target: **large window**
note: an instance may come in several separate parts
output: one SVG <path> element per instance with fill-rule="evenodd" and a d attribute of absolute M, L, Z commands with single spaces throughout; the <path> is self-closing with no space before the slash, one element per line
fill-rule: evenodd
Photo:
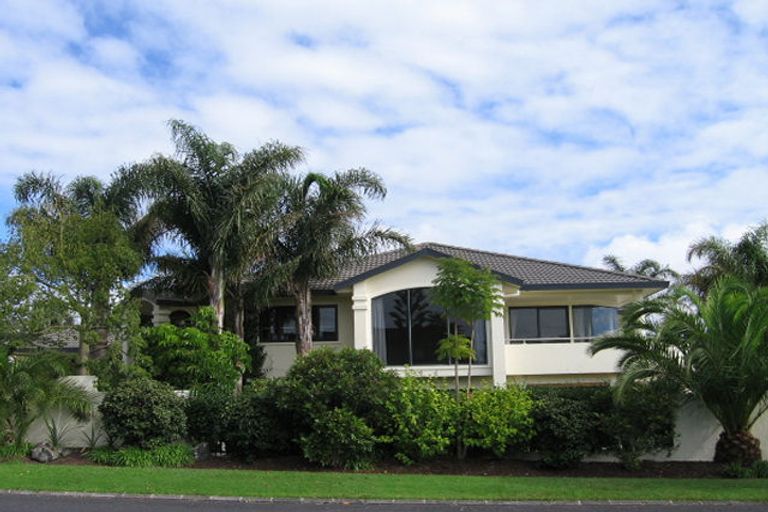
<path fill-rule="evenodd" d="M 531 307 L 529 308 L 510 308 L 509 313 L 512 342 L 540 343 L 545 342 L 570 342 L 570 332 L 567 307 Z"/>
<path fill-rule="evenodd" d="M 297 341 L 298 331 L 296 316 L 296 308 L 292 306 L 279 306 L 263 309 L 260 318 L 260 342 L 264 343 L 273 342 L 293 342 Z M 313 341 L 338 341 L 338 331 L 337 306 L 333 305 L 312 306 Z"/>
<path fill-rule="evenodd" d="M 449 327 L 452 333 L 457 324 L 460 333 L 470 337 L 471 329 L 463 322 L 449 321 L 441 308 L 431 303 L 428 288 L 417 288 L 390 293 L 376 298 L 372 302 L 374 350 L 385 364 L 392 366 L 409 365 L 433 365 L 446 363 L 438 360 L 435 354 L 439 340 L 447 335 Z M 475 323 L 475 342 L 474 346 L 477 356 L 475 364 L 487 364 L 487 350 L 485 322 L 480 321 Z"/>
<path fill-rule="evenodd" d="M 617 308 L 595 306 L 559 306 L 555 307 L 522 307 L 509 309 L 510 343 L 564 343 L 573 341 L 588 341 L 595 337 L 614 331 L 618 328 L 619 317 Z M 573 318 L 569 321 L 569 308 Z M 573 338 L 571 338 L 571 325 L 573 329 Z"/>
<path fill-rule="evenodd" d="M 588 340 L 598 336 L 612 332 L 618 329 L 619 325 L 619 317 L 617 308 L 591 306 L 573 306 L 573 320 L 574 338 L 578 340 Z"/>

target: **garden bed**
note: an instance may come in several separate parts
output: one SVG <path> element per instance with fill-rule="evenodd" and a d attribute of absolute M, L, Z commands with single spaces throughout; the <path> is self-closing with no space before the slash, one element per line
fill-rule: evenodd
<path fill-rule="evenodd" d="M 454 458 L 446 457 L 408 466 L 404 466 L 395 461 L 384 461 L 377 464 L 374 469 L 359 473 L 454 475 L 491 476 L 594 477 L 619 478 L 721 478 L 722 466 L 709 462 L 662 462 L 644 461 L 637 471 L 629 471 L 617 463 L 601 462 L 586 462 L 573 469 L 551 470 L 540 468 L 536 462 L 507 459 L 502 460 L 490 458 L 469 458 L 459 462 Z M 224 469 L 278 471 L 339 472 L 339 470 L 325 469 L 309 463 L 300 456 L 290 456 L 258 459 L 250 463 L 226 457 L 214 457 L 197 462 L 189 468 L 208 469 Z M 51 463 L 55 465 L 89 465 L 94 464 L 77 452 Z"/>

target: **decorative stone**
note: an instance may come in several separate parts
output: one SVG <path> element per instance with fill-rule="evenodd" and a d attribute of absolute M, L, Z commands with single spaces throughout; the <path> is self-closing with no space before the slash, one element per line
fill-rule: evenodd
<path fill-rule="evenodd" d="M 203 442 L 196 445 L 193 449 L 195 461 L 200 461 L 208 459 L 210 455 L 210 450 L 209 446 L 207 442 Z"/>
<path fill-rule="evenodd" d="M 36 461 L 43 463 L 47 463 L 53 461 L 57 459 L 61 456 L 60 452 L 56 449 L 52 447 L 47 443 L 41 442 L 36 445 L 31 451 L 30 458 Z"/>

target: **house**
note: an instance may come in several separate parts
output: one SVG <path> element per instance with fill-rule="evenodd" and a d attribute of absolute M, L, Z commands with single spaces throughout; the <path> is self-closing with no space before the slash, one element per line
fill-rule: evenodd
<path fill-rule="evenodd" d="M 389 368 L 403 374 L 407 367 L 429 376 L 453 376 L 453 366 L 437 360 L 435 350 L 438 340 L 445 336 L 449 321 L 430 300 L 428 291 L 437 273 L 439 258 L 455 257 L 492 270 L 499 278 L 505 305 L 503 315 L 477 324 L 475 347 L 478 356 L 471 373 L 499 385 L 511 380 L 535 384 L 588 384 L 610 380 L 617 372 L 618 353 L 603 352 L 593 357 L 587 353 L 588 340 L 617 328 L 620 307 L 666 288 L 668 282 L 605 270 L 433 243 L 416 245 L 415 250 L 383 252 L 346 266 L 337 276 L 312 283 L 313 317 L 315 347 L 350 347 L 373 350 Z M 265 369 L 270 376 L 283 376 L 295 358 L 296 320 L 291 298 L 277 298 L 260 316 L 258 338 L 266 353 Z M 194 310 L 194 305 L 176 298 L 146 295 L 142 311 L 144 321 L 182 323 Z M 468 332 L 468 326 L 459 324 L 460 331 Z"/>

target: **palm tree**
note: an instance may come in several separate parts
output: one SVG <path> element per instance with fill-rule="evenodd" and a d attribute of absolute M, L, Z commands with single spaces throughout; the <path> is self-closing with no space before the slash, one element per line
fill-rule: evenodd
<path fill-rule="evenodd" d="M 622 262 L 620 258 L 614 255 L 607 255 L 603 257 L 603 264 L 609 269 L 615 272 L 619 272 L 633 274 L 656 279 L 667 279 L 675 281 L 681 276 L 667 265 L 664 265 L 657 261 L 652 259 L 644 259 L 629 268 Z"/>
<path fill-rule="evenodd" d="M 223 328 L 225 288 L 228 283 L 239 283 L 252 267 L 257 265 L 264 251 L 264 243 L 274 226 L 270 221 L 279 196 L 277 177 L 303 160 L 302 149 L 275 142 L 269 143 L 241 157 L 232 145 L 213 141 L 197 129 L 183 121 L 173 120 L 169 124 L 176 149 L 176 158 L 159 155 L 122 171 L 119 178 L 139 195 L 152 201 L 142 222 L 152 228 L 154 246 L 168 237 L 182 244 L 184 251 L 180 254 L 164 254 L 153 259 L 160 275 L 159 282 L 187 292 L 204 291 L 216 313 L 219 328 Z"/>
<path fill-rule="evenodd" d="M 677 384 L 704 403 L 724 429 L 716 445 L 715 461 L 747 464 L 760 459 L 759 441 L 750 433 L 750 428 L 768 407 L 768 288 L 755 286 L 735 279 L 724 279 L 713 286 L 704 298 L 692 290 L 682 287 L 674 289 L 671 293 L 636 303 L 627 307 L 623 316 L 624 326 L 618 334 L 599 338 L 592 342 L 591 354 L 610 349 L 618 349 L 624 352 L 619 364 L 623 371 L 617 382 L 618 396 L 635 382 L 651 379 L 665 379 Z"/>
<path fill-rule="evenodd" d="M 705 294 L 713 287 L 717 280 L 727 275 L 736 276 L 743 280 L 759 286 L 768 286 L 768 222 L 764 222 L 743 234 L 739 241 L 732 243 L 722 238 L 712 236 L 699 240 L 690 246 L 688 253 L 688 261 L 698 258 L 704 259 L 704 265 L 694 273 L 685 276 L 685 281 L 692 287 Z"/>
<path fill-rule="evenodd" d="M 30 425 L 53 407 L 62 407 L 69 410 L 80 420 L 86 419 L 92 408 L 91 394 L 81 387 L 61 378 L 70 373 L 67 358 L 59 352 L 43 351 L 10 357 L 6 349 L 0 346 L 0 444 L 7 436 L 19 449 L 23 444 Z"/>
<path fill-rule="evenodd" d="M 364 169 L 351 169 L 328 176 L 311 172 L 303 177 L 286 177 L 283 182 L 283 194 L 281 212 L 286 224 L 272 243 L 272 266 L 274 270 L 284 276 L 284 288 L 295 298 L 298 329 L 296 348 L 297 354 L 305 355 L 312 349 L 311 280 L 335 276 L 344 264 L 367 256 L 387 246 L 410 247 L 410 238 L 394 230 L 380 227 L 377 223 L 367 227 L 362 226 L 367 210 L 363 199 L 383 199 L 386 194 L 386 189 L 380 177 Z"/>

